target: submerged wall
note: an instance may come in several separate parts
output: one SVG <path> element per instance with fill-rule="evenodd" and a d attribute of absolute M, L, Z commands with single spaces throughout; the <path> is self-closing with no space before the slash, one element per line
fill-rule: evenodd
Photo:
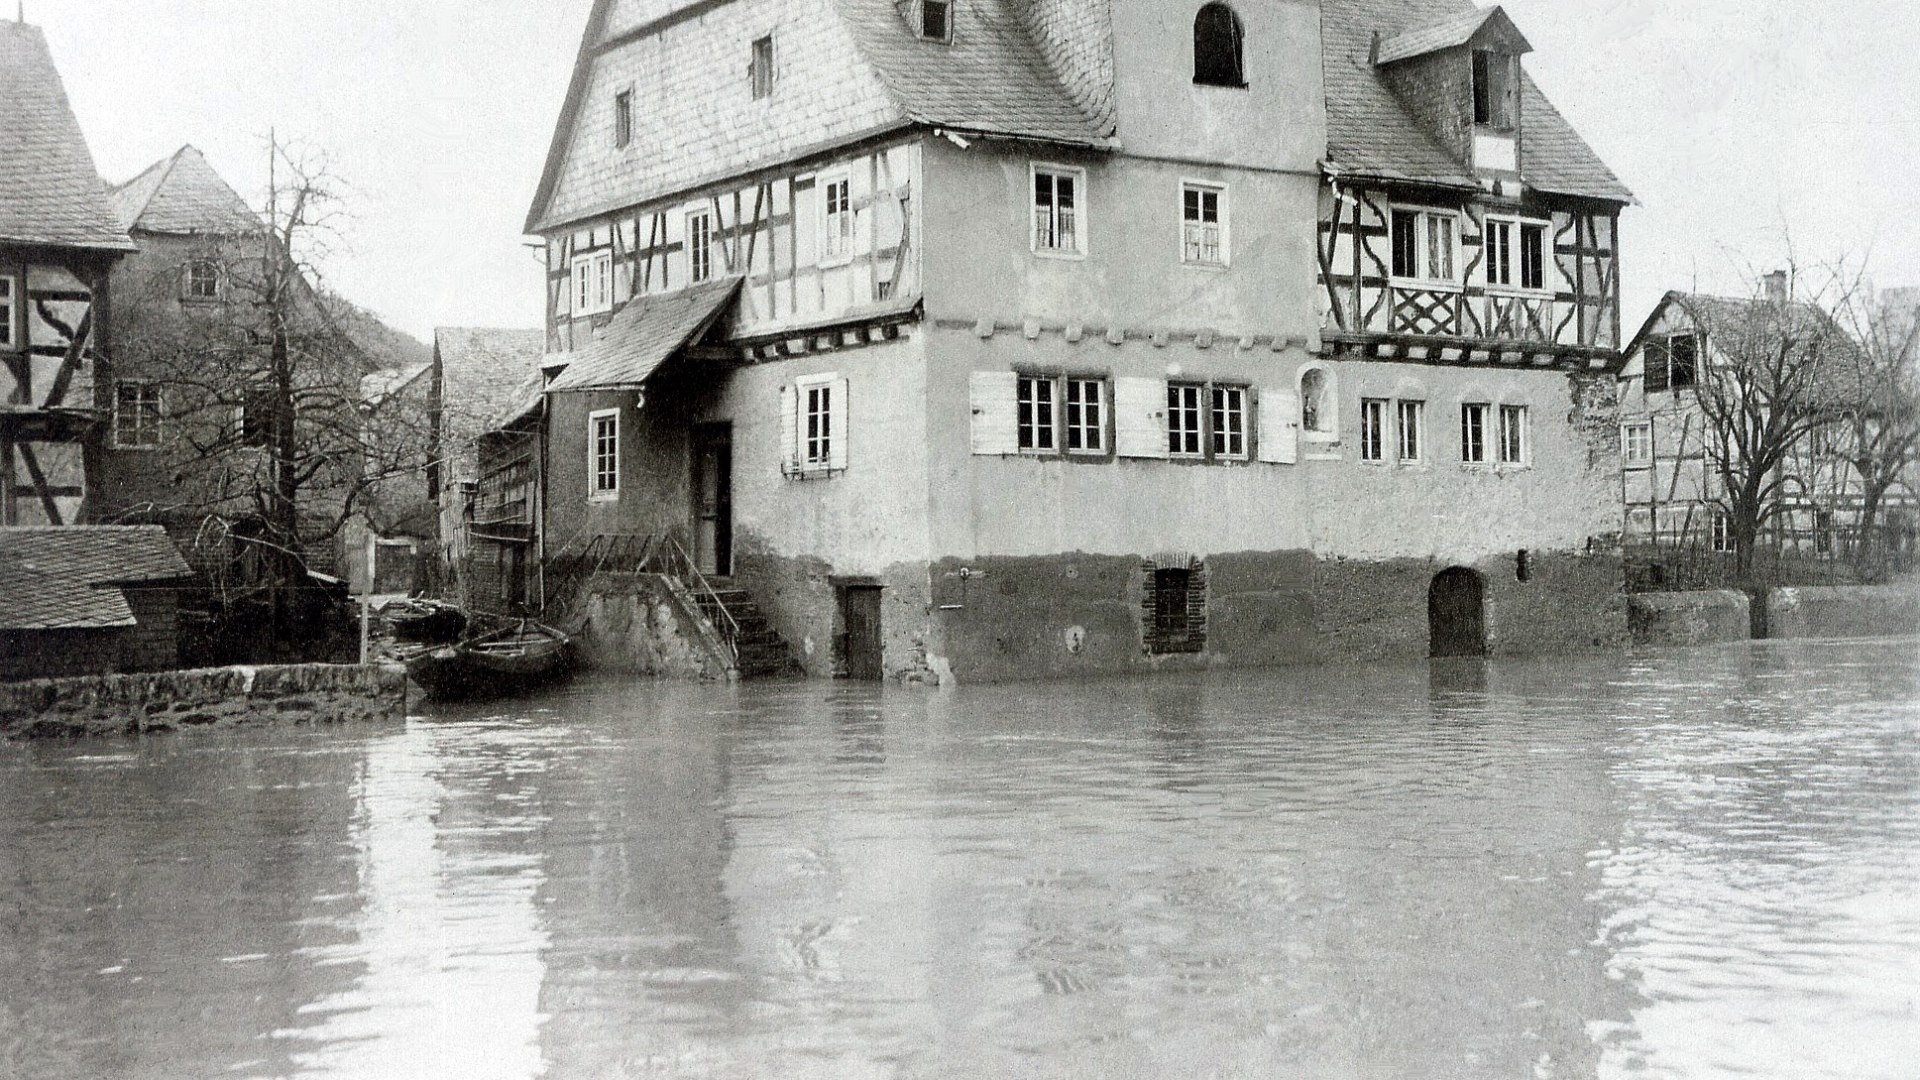
<path fill-rule="evenodd" d="M 1920 585 L 1896 585 L 1892 586 L 1861 586 L 1774 588 L 1767 594 L 1769 638 L 1857 637 L 1920 634 Z"/>
<path fill-rule="evenodd" d="M 194 727 L 225 727 L 263 723 L 323 723 L 404 720 L 407 676 L 398 666 L 310 664 L 206 669 L 130 675 L 104 675 L 0 684 L 0 737 L 13 739 L 120 734 L 156 734 Z"/>
<path fill-rule="evenodd" d="M 1629 598 L 1629 620 L 1633 641 L 1637 644 L 1682 646 L 1747 640 L 1751 637 L 1750 600 L 1746 594 L 1733 590 L 1704 590 L 1685 592 L 1640 593 Z"/>

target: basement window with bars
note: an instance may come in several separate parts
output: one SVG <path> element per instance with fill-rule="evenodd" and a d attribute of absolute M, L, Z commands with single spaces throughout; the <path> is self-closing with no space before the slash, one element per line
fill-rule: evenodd
<path fill-rule="evenodd" d="M 1198 652 L 1204 650 L 1206 638 L 1206 572 L 1201 565 L 1154 567 L 1150 565 L 1147 593 L 1143 603 L 1143 643 L 1148 654 L 1161 655 Z"/>

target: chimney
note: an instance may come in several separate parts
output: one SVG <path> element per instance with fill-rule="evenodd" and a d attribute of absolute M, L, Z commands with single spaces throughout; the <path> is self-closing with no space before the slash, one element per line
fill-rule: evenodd
<path fill-rule="evenodd" d="M 1763 281 L 1766 297 L 1770 302 L 1783 305 L 1788 302 L 1788 273 L 1779 269 L 1764 276 Z"/>

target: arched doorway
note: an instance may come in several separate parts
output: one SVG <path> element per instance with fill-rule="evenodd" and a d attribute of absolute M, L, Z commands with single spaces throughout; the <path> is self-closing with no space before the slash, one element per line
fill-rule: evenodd
<path fill-rule="evenodd" d="M 1434 576 L 1429 592 L 1430 655 L 1437 658 L 1485 655 L 1487 648 L 1484 597 L 1484 579 L 1477 571 L 1454 566 Z"/>

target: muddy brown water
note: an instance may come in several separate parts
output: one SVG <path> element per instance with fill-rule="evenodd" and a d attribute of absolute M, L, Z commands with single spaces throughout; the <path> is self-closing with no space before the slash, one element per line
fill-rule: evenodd
<path fill-rule="evenodd" d="M 582 684 L 537 700 L 428 712 L 399 727 L 267 728 L 166 737 L 0 746 L 0 1077 L 329 1077 L 1608 1077 L 1913 1078 L 1920 1070 L 1920 654 L 1914 641 L 1757 644 L 1531 662 L 1460 662 L 926 691 L 801 682 L 723 686 Z"/>

